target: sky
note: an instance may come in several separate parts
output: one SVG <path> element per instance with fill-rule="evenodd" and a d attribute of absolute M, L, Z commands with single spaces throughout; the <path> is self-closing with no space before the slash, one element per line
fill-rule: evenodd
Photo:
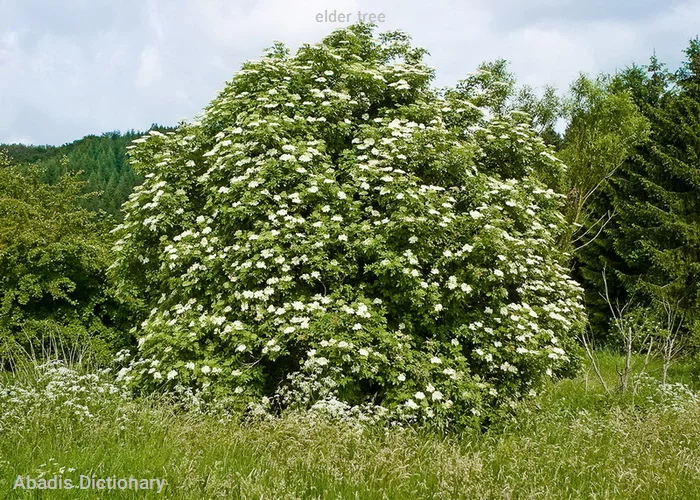
<path fill-rule="evenodd" d="M 357 21 L 357 12 L 384 14 L 384 22 L 377 23 L 379 31 L 400 29 L 411 35 L 415 44 L 429 50 L 428 62 L 436 69 L 436 86 L 452 85 L 472 71 L 483 61 L 506 58 L 519 83 L 539 88 L 550 83 L 563 91 L 580 72 L 591 74 L 620 70 L 635 62 L 644 65 L 653 53 L 673 70 L 679 65 L 689 41 L 700 33 L 700 0 L 432 0 L 424 2 L 412 0 L 297 0 L 119 0 L 0 0 L 0 143 L 13 143 L 61 145 L 88 135 L 113 131 L 146 130 L 154 123 L 170 125 L 196 117 L 247 59 L 258 59 L 265 48 L 280 40 L 294 50 L 304 43 L 317 43 L 328 33 L 349 23 L 317 22 L 316 15 L 325 11 L 351 13 L 351 21 Z"/>

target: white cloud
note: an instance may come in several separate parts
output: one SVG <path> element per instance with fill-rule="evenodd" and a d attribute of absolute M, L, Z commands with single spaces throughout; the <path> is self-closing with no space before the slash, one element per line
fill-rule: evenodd
<path fill-rule="evenodd" d="M 161 60 L 160 61 L 159 49 L 155 46 L 151 45 L 142 50 L 138 72 L 136 78 L 136 85 L 139 87 L 150 87 L 163 75 Z"/>
<path fill-rule="evenodd" d="M 438 85 L 448 85 L 465 76 L 482 61 L 503 57 L 510 60 L 519 81 L 539 87 L 550 82 L 564 89 L 579 71 L 597 73 L 647 61 L 653 50 L 672 67 L 678 64 L 689 39 L 700 31 L 700 0 L 670 0 L 662 5 L 654 0 L 593 0 L 585 4 L 572 0 L 473 0 L 469 1 L 369 0 L 309 0 L 295 3 L 284 0 L 127 0 L 117 5 L 68 0 L 58 9 L 38 0 L 0 3 L 0 110 L 0 143 L 15 138 L 31 138 L 40 143 L 60 144 L 88 134 L 120 129 L 145 129 L 152 123 L 176 124 L 180 119 L 196 115 L 247 59 L 255 59 L 277 39 L 294 49 L 304 42 L 315 43 L 342 23 L 316 23 L 315 15 L 323 10 L 355 13 L 359 10 L 386 14 L 386 21 L 379 29 L 403 29 L 413 36 L 415 43 L 430 50 L 428 62 L 436 68 Z"/>
<path fill-rule="evenodd" d="M 638 42 L 635 31 L 624 24 L 601 22 L 553 26 L 532 26 L 517 30 L 507 36 L 502 46 L 503 53 L 511 54 L 512 68 L 522 83 L 537 86 L 552 84 L 563 90 L 582 72 L 589 73 L 599 73 L 603 68 L 610 70 L 622 62 L 624 66 L 633 61 L 621 61 L 619 56 L 629 54 Z"/>

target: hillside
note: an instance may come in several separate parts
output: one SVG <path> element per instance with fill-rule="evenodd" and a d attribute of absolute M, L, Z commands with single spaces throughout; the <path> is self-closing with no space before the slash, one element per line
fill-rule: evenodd
<path fill-rule="evenodd" d="M 5 150 L 11 161 L 17 164 L 33 164 L 42 168 L 44 182 L 54 185 L 65 172 L 83 171 L 83 180 L 87 182 L 83 193 L 98 192 L 102 195 L 89 198 L 82 201 L 84 207 L 93 211 L 104 211 L 121 220 L 120 207 L 135 187 L 144 180 L 131 166 L 126 155 L 126 148 L 135 139 L 145 133 L 131 130 L 124 133 L 117 131 L 95 135 L 89 135 L 70 143 L 59 146 L 45 146 L 14 144 L 0 144 L 0 150 Z M 170 128 L 154 124 L 149 130 L 168 131 Z"/>

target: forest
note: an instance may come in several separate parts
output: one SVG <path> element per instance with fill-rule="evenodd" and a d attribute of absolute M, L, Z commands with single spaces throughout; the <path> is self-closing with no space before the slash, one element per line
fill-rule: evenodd
<path fill-rule="evenodd" d="M 670 68 L 655 56 L 611 74 L 581 75 L 566 89 L 521 85 L 505 59 L 485 62 L 451 87 L 434 88 L 434 73 L 407 35 L 357 24 L 293 52 L 278 42 L 259 60 L 246 62 L 200 115 L 177 125 L 91 135 L 61 146 L 0 144 L 0 492 L 10 495 L 19 478 L 39 478 L 32 489 L 51 490 L 45 479 L 80 474 L 122 477 L 165 477 L 167 498 L 696 498 L 700 493 L 700 79 L 700 38 L 689 40 L 681 67 Z M 36 498 L 71 498 L 69 491 L 54 490 Z"/>

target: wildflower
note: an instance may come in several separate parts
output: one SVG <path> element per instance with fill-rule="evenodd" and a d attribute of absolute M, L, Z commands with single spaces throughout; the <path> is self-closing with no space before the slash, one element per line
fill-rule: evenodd
<path fill-rule="evenodd" d="M 368 356 L 369 352 L 366 349 L 362 348 L 358 351 L 361 356 Z"/>
<path fill-rule="evenodd" d="M 440 358 L 438 357 L 433 357 L 430 359 L 430 363 L 433 364 L 441 364 L 442 362 Z"/>
<path fill-rule="evenodd" d="M 443 394 L 439 391 L 434 391 L 432 394 L 432 399 L 435 401 L 439 401 L 443 399 Z"/>
<path fill-rule="evenodd" d="M 209 373 L 211 370 L 211 369 L 208 365 L 204 365 L 201 369 L 201 372 L 205 374 Z"/>
<path fill-rule="evenodd" d="M 406 378 L 405 374 L 402 373 L 398 375 L 397 378 L 400 382 L 404 382 L 406 379 Z"/>
<path fill-rule="evenodd" d="M 416 399 L 421 400 L 425 399 L 425 395 L 424 393 L 419 391 L 420 392 L 416 392 L 414 396 Z"/>
<path fill-rule="evenodd" d="M 174 379 L 178 374 L 176 370 L 172 370 L 167 373 L 167 379 L 170 380 Z"/>

